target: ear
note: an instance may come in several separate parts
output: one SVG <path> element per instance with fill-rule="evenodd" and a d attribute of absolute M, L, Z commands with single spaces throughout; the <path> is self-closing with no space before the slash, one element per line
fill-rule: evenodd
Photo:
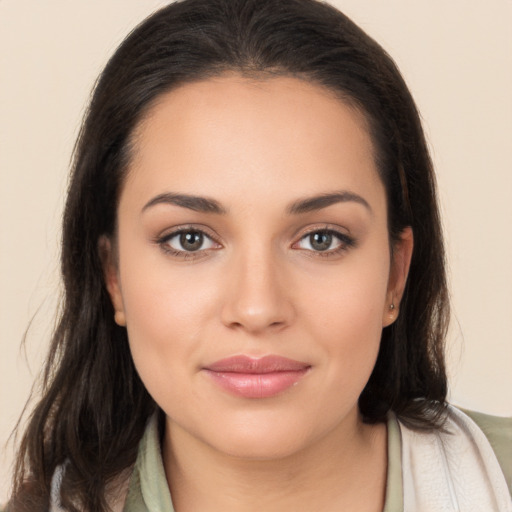
<path fill-rule="evenodd" d="M 405 288 L 409 271 L 413 250 L 414 241 L 412 228 L 408 225 L 400 234 L 399 238 L 394 244 L 392 250 L 390 270 L 386 300 L 383 313 L 383 327 L 390 325 L 395 321 L 399 313 L 400 304 Z"/>
<path fill-rule="evenodd" d="M 98 242 L 98 249 L 100 258 L 102 265 L 105 284 L 115 311 L 114 319 L 117 324 L 121 326 L 126 326 L 126 321 L 119 278 L 118 264 L 118 260 L 115 248 L 113 246 L 111 239 L 106 236 L 101 236 Z"/>

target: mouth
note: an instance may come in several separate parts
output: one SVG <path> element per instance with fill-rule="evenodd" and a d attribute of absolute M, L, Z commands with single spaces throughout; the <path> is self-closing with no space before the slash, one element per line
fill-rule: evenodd
<path fill-rule="evenodd" d="M 246 398 L 266 398 L 274 396 L 297 384 L 302 377 L 312 368 L 310 364 L 274 355 L 271 355 L 256 359 L 243 355 L 239 355 L 217 361 L 201 369 L 212 379 L 215 384 L 231 394 Z"/>

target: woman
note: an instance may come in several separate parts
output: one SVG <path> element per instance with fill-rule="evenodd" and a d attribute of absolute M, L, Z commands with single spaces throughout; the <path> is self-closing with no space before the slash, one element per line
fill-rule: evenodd
<path fill-rule="evenodd" d="M 465 414 L 447 406 L 443 348 L 448 312 L 443 249 L 432 168 L 415 105 L 393 62 L 377 44 L 334 8 L 309 0 L 186 0 L 159 11 L 132 33 L 113 56 L 98 82 L 78 143 L 64 219 L 62 266 L 66 297 L 48 361 L 45 388 L 21 444 L 13 496 L 7 510 L 163 510 L 345 510 L 465 510 L 467 502 L 486 510 L 510 510 L 510 498 L 499 461 L 504 434 L 493 421 L 489 440 Z"/>

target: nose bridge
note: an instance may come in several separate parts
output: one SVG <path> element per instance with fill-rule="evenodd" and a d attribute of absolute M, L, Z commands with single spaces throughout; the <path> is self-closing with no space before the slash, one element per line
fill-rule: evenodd
<path fill-rule="evenodd" d="M 250 331 L 260 331 L 270 327 L 285 326 L 291 319 L 292 307 L 287 296 L 284 283 L 285 277 L 278 255 L 269 244 L 251 244 L 243 250 L 238 251 L 234 254 L 229 272 L 231 275 L 230 284 L 223 308 L 223 320 L 226 325 L 240 327 Z"/>

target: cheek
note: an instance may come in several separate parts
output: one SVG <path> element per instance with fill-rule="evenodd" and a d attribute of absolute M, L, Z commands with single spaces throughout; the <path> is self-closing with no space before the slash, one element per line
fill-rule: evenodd
<path fill-rule="evenodd" d="M 382 330 L 382 313 L 385 306 L 389 269 L 389 260 L 382 257 L 370 260 L 356 260 L 322 279 L 317 277 L 316 286 L 309 289 L 308 294 L 304 289 L 300 294 L 307 298 L 301 313 L 304 319 L 304 324 L 312 339 L 316 339 L 322 350 L 323 362 L 328 366 L 328 378 L 346 390 L 351 389 L 358 395 L 366 383 L 373 369 L 380 345 Z"/>
<path fill-rule="evenodd" d="M 160 255 L 154 256 L 154 249 L 146 251 L 127 246 L 123 254 L 128 255 L 121 261 L 120 274 L 122 286 L 123 303 L 127 320 L 127 331 L 132 356 L 138 372 L 148 391 L 158 403 L 162 404 L 170 400 L 179 399 L 180 390 L 194 367 L 200 363 L 201 340 L 204 338 L 205 326 L 214 313 L 215 296 L 216 292 L 214 283 L 205 276 L 198 276 L 197 269 L 185 265 L 176 270 Z"/>
<path fill-rule="evenodd" d="M 142 233 L 128 233 L 124 237 L 120 237 L 120 252 L 123 256 L 120 262 L 120 280 L 122 284 L 122 296 L 129 327 L 139 339 L 142 334 L 148 343 L 154 340 L 170 341 L 169 337 L 181 339 L 192 335 L 199 316 L 207 314 L 205 310 L 212 301 L 212 294 L 216 293 L 209 273 L 201 272 L 201 268 L 196 265 L 185 262 L 178 264 L 173 261 L 151 242 L 147 241 Z"/>
<path fill-rule="evenodd" d="M 351 332 L 356 338 L 358 331 L 362 337 L 368 332 L 380 332 L 382 328 L 382 313 L 385 302 L 388 287 L 390 262 L 386 244 L 384 240 L 379 244 L 368 244 L 364 251 L 350 253 L 345 260 L 338 265 L 327 268 L 317 273 L 312 277 L 306 276 L 303 280 L 303 287 L 299 294 L 307 300 L 307 304 L 304 308 L 306 315 L 308 310 L 312 313 L 312 318 L 322 318 L 322 325 L 341 334 Z"/>

